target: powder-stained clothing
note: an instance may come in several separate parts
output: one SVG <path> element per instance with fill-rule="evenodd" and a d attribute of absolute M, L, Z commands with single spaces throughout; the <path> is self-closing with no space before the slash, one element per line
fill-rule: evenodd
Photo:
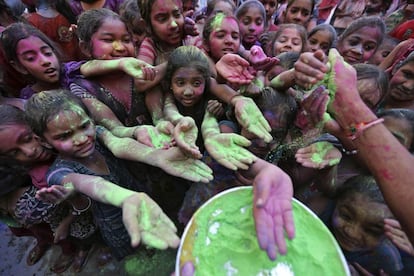
<path fill-rule="evenodd" d="M 88 168 L 79 162 L 61 159 L 59 156 L 48 171 L 47 181 L 49 185 L 61 185 L 65 176 L 73 173 L 97 176 L 101 177 L 124 188 L 140 192 L 146 192 L 145 186 L 134 179 L 126 168 L 124 161 L 116 158 L 105 148 L 97 142 L 96 148 L 104 157 L 110 174 L 104 175 L 98 174 Z M 122 209 L 111 205 L 102 203 L 97 201 L 93 201 L 92 208 L 93 213 L 102 235 L 103 240 L 112 250 L 113 255 L 119 260 L 130 254 L 134 253 L 135 249 L 131 247 L 129 235 L 122 221 Z"/>
<path fill-rule="evenodd" d="M 119 9 L 124 0 L 106 0 L 102 8 L 106 8 L 111 10 L 117 13 L 119 13 Z M 81 4 L 81 1 L 79 0 L 70 0 L 68 2 L 73 12 L 76 16 L 79 16 L 84 10 Z"/>

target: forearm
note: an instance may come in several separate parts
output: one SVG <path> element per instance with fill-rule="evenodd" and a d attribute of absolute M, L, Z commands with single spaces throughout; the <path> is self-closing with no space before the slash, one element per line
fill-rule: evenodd
<path fill-rule="evenodd" d="M 358 151 L 358 155 L 365 163 L 376 179 L 383 193 L 385 199 L 392 212 L 402 224 L 412 242 L 414 241 L 414 222 L 412 219 L 414 216 L 414 210 L 411 206 L 414 199 L 414 187 L 412 184 L 412 166 L 414 158 L 386 128 L 383 124 L 377 124 L 364 130 L 362 134 L 356 139 L 353 142 Z M 376 116 L 367 107 L 357 113 L 357 110 L 345 112 L 337 115 L 342 117 L 341 127 L 345 129 L 351 125 L 356 123 L 354 118 L 355 114 L 362 114 L 357 118 L 362 122 L 371 122 L 376 120 Z"/>
<path fill-rule="evenodd" d="M 201 127 L 201 129 L 204 140 L 206 140 L 210 137 L 220 133 L 219 125 L 216 118 L 215 118 L 213 114 L 207 111 L 205 113 Z"/>
<path fill-rule="evenodd" d="M 292 69 L 281 73 L 277 76 L 272 79 L 270 83 L 270 85 L 271 87 L 276 89 L 285 90 L 295 85 L 294 73 L 294 69 Z"/>
<path fill-rule="evenodd" d="M 124 126 L 109 107 L 97 99 L 95 98 L 81 98 L 82 101 L 88 109 L 95 123 L 103 126 L 109 130 L 111 130 L 117 127 L 124 127 Z"/>
<path fill-rule="evenodd" d="M 224 103 L 231 104 L 231 101 L 238 93 L 226 84 L 219 84 L 214 78 L 210 78 L 210 90 L 212 94 L 224 102 Z"/>
<path fill-rule="evenodd" d="M 173 95 L 170 94 L 172 93 L 167 93 L 166 98 L 165 96 L 164 106 L 163 110 L 165 118 L 169 121 L 176 125 L 180 119 L 184 117 L 182 114 L 180 114 L 178 110 L 176 104 L 175 106 Z"/>
<path fill-rule="evenodd" d="M 100 177 L 88 175 L 80 174 L 73 173 L 68 175 L 64 178 L 64 185 L 71 184 L 75 187 L 76 190 L 88 196 L 94 200 L 107 204 L 110 204 L 117 207 L 121 207 L 124 200 L 128 197 L 134 194 L 135 192 L 121 187 Z"/>
<path fill-rule="evenodd" d="M 122 70 L 120 64 L 121 66 L 121 60 L 123 59 L 116 59 L 114 60 L 92 60 L 85 63 L 80 67 L 80 71 L 84 76 L 88 78 L 93 76 L 107 74 L 117 70 Z"/>

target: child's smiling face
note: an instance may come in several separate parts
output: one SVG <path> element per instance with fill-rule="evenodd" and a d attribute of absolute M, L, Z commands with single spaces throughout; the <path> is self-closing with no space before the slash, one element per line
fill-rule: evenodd
<path fill-rule="evenodd" d="M 173 92 L 175 99 L 185 107 L 189 107 L 193 106 L 198 103 L 201 99 L 204 92 L 206 83 L 204 77 L 199 71 L 194 68 L 190 67 L 183 67 L 176 70 L 173 74 L 171 82 L 171 88 Z"/>
<path fill-rule="evenodd" d="M 34 164 L 35 163 L 49 161 L 52 157 L 52 153 L 41 145 L 38 138 L 34 134 L 28 125 L 18 124 L 11 125 L 6 125 L 0 126 L 0 139 L 2 142 L 0 146 L 0 156 L 6 157 L 19 162 L 26 165 Z"/>
<path fill-rule="evenodd" d="M 131 35 L 128 31 L 126 26 L 121 20 L 112 18 L 108 18 L 103 21 L 101 27 L 92 35 L 91 42 L 91 49 L 90 56 L 95 59 L 105 60 L 109 60 L 124 57 L 134 57 L 134 46 L 133 41 Z"/>
<path fill-rule="evenodd" d="M 286 28 L 275 41 L 273 49 L 274 49 L 274 56 L 281 54 L 279 53 L 290 52 L 296 52 L 300 53 L 302 51 L 303 43 L 302 39 L 298 31 L 294 28 Z"/>
<path fill-rule="evenodd" d="M 72 159 L 81 159 L 86 158 L 94 152 L 95 148 L 95 125 L 91 119 L 81 107 L 75 105 L 69 110 L 63 110 L 49 119 L 46 130 L 43 134 L 45 139 L 53 148 L 57 150 L 60 155 L 68 157 Z"/>
<path fill-rule="evenodd" d="M 338 200 L 336 207 L 332 216 L 332 222 L 333 232 L 342 249 L 349 251 L 355 251 L 371 249 L 378 245 L 384 235 L 384 231 L 383 227 L 385 218 L 391 218 L 393 217 L 389 209 L 385 204 L 376 202 L 368 198 L 367 196 L 354 192 Z"/>
<path fill-rule="evenodd" d="M 173 0 L 156 0 L 152 6 L 150 18 L 151 18 L 151 23 L 153 34 L 163 43 L 169 46 L 178 46 L 182 44 L 184 24 L 184 18 L 182 12 L 182 8 L 181 1 Z"/>
<path fill-rule="evenodd" d="M 348 36 L 338 41 L 337 47 L 339 52 L 343 57 L 346 62 L 351 64 L 362 63 L 368 61 L 370 57 L 374 54 L 378 46 L 378 40 L 381 35 L 379 29 L 375 27 L 364 26 L 352 33 Z"/>
<path fill-rule="evenodd" d="M 215 60 L 219 60 L 223 56 L 228 53 L 237 53 L 240 47 L 240 34 L 239 29 L 238 22 L 232 18 L 223 18 L 222 20 L 218 20 L 218 22 L 214 24 L 213 30 L 209 37 L 209 41 L 206 42 L 209 53 L 211 57 Z"/>

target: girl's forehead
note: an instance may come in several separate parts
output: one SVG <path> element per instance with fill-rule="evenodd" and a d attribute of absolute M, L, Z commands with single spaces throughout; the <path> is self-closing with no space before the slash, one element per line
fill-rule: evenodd
<path fill-rule="evenodd" d="M 153 7 L 156 6 L 156 9 L 152 9 L 152 13 L 156 13 L 171 9 L 171 6 L 180 7 L 181 9 L 182 5 L 183 5 L 181 0 L 155 0 L 153 4 Z"/>

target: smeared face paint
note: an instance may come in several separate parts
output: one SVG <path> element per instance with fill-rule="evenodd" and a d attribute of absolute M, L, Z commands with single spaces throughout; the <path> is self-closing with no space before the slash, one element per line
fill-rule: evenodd
<path fill-rule="evenodd" d="M 83 109 L 78 106 L 73 106 L 72 110 L 65 110 L 60 112 L 48 121 L 46 130 L 43 135 L 47 142 L 57 150 L 61 156 L 67 157 L 73 159 L 82 159 L 91 155 L 95 149 L 95 125 Z"/>
<path fill-rule="evenodd" d="M 130 34 L 127 30 L 126 25 L 121 21 L 117 19 L 111 18 L 106 18 L 100 28 L 92 35 L 91 42 L 91 46 L 92 50 L 91 54 L 93 59 L 108 60 L 117 59 L 123 57 L 134 57 L 134 46 L 132 38 Z"/>
<path fill-rule="evenodd" d="M 312 13 L 312 4 L 310 0 L 295 0 L 286 10 L 284 13 L 285 16 L 284 23 L 292 23 L 300 25 L 306 27 L 311 17 Z"/>
<path fill-rule="evenodd" d="M 276 12 L 278 1 L 274 0 L 260 0 L 260 1 L 263 5 L 265 7 L 266 13 L 266 18 L 269 23 L 274 13 Z"/>
<path fill-rule="evenodd" d="M 380 37 L 380 31 L 378 28 L 365 26 L 357 30 L 353 33 L 346 37 L 338 41 L 337 47 L 338 51 L 343 57 L 346 62 L 350 64 L 363 63 L 369 60 L 369 59 L 375 52 L 378 46 L 378 40 Z"/>
<path fill-rule="evenodd" d="M 411 147 L 413 143 L 414 138 L 414 134 L 412 131 L 411 124 L 404 118 L 396 118 L 389 116 L 384 116 L 384 124 L 389 131 L 399 140 L 401 144 L 409 150 L 410 150 Z"/>
<path fill-rule="evenodd" d="M 191 67 L 182 67 L 175 71 L 172 77 L 171 84 L 171 88 L 173 92 L 175 99 L 183 105 L 183 106 L 188 107 L 194 106 L 196 104 L 200 101 L 204 92 L 205 86 L 205 80 L 200 72 L 195 69 Z"/>
<path fill-rule="evenodd" d="M 224 18 L 221 16 L 217 16 L 217 21 L 213 23 L 213 30 L 210 35 L 207 47 L 210 55 L 214 61 L 218 61 L 221 57 L 228 53 L 237 53 L 240 47 L 240 35 L 239 26 L 237 21 L 231 18 Z"/>
<path fill-rule="evenodd" d="M 151 19 L 152 29 L 156 37 L 162 42 L 170 46 L 180 46 L 182 42 L 183 36 L 184 22 L 184 18 L 182 12 L 182 8 L 181 1 L 171 0 L 158 0 L 153 3 L 151 14 Z"/>
<path fill-rule="evenodd" d="M 329 31 L 325 30 L 320 30 L 313 34 L 312 36 L 308 37 L 307 43 L 307 47 L 308 51 L 315 52 L 320 49 L 321 50 L 328 54 L 330 48 L 331 42 L 331 34 Z"/>
<path fill-rule="evenodd" d="M 27 38 L 20 40 L 17 44 L 16 51 L 18 62 L 22 67 L 39 82 L 44 83 L 50 84 L 54 84 L 59 82 L 60 69 L 60 65 L 57 57 L 54 52 L 52 48 L 39 38 L 34 36 L 31 36 Z"/>
<path fill-rule="evenodd" d="M 15 124 L 13 125 L 4 125 L 0 126 L 0 141 L 3 141 L 0 144 L 0 156 L 6 157 L 16 161 L 20 162 L 25 165 L 30 165 L 35 163 L 47 161 L 51 160 L 52 156 L 51 151 L 43 147 L 40 143 L 38 137 L 36 137 L 28 125 L 19 125 Z"/>
<path fill-rule="evenodd" d="M 378 85 L 377 80 L 372 78 L 370 79 L 363 79 L 357 80 L 357 88 L 361 98 L 368 107 L 372 110 L 374 110 L 378 104 L 381 98 L 380 97 L 380 93 Z"/>
<path fill-rule="evenodd" d="M 414 99 L 414 60 L 402 66 L 395 72 L 390 80 L 388 94 L 391 99 L 395 101 L 402 101 L 400 102 L 413 101 Z"/>
<path fill-rule="evenodd" d="M 281 54 L 279 53 L 288 52 L 296 52 L 301 53 L 302 50 L 303 42 L 298 31 L 294 28 L 286 28 L 286 29 L 282 31 L 279 37 L 275 40 L 274 45 L 274 51 L 273 55 L 275 56 Z"/>
<path fill-rule="evenodd" d="M 378 245 L 384 235 L 383 222 L 385 218 L 392 218 L 392 215 L 388 207 L 384 204 L 375 202 L 360 194 L 353 193 L 345 198 L 341 198 L 337 203 L 332 218 L 332 222 L 333 232 L 342 249 L 349 251 L 365 250 L 373 248 Z"/>
<path fill-rule="evenodd" d="M 264 25 L 265 19 L 259 9 L 255 7 L 252 7 L 247 10 L 247 12 L 240 17 L 239 20 L 240 31 L 242 36 L 242 42 L 244 46 L 248 49 L 258 40 L 260 36 L 264 31 Z"/>

